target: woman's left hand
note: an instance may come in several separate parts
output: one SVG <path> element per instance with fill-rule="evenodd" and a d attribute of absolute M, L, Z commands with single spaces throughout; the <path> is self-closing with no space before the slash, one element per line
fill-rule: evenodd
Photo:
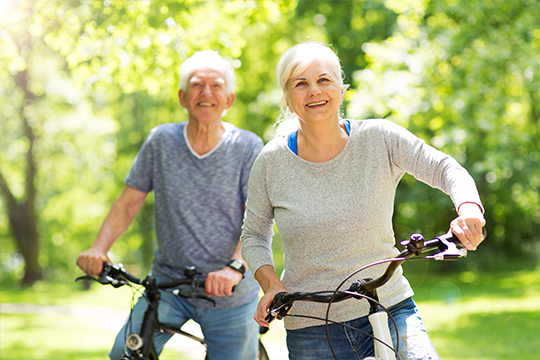
<path fill-rule="evenodd" d="M 458 212 L 459 216 L 450 223 L 450 231 L 456 235 L 468 251 L 469 250 L 476 250 L 477 246 L 483 241 L 483 234 L 482 229 L 486 223 L 480 206 L 475 203 L 464 203 L 459 207 Z"/>

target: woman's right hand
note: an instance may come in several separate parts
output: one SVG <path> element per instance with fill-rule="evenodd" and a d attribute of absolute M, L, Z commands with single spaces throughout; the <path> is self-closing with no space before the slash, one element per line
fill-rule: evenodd
<path fill-rule="evenodd" d="M 257 323 L 262 326 L 267 327 L 270 325 L 265 319 L 269 312 L 269 310 L 272 306 L 274 297 L 277 293 L 281 292 L 286 291 L 283 287 L 277 287 L 267 291 L 264 296 L 260 300 L 254 318 Z"/>
<path fill-rule="evenodd" d="M 105 252 L 94 248 L 90 248 L 80 254 L 77 260 L 78 266 L 87 274 L 93 276 L 97 276 L 101 274 L 103 265 L 104 262 L 108 263 L 112 263 Z"/>
<path fill-rule="evenodd" d="M 257 323 L 262 326 L 268 327 L 269 325 L 265 319 L 268 314 L 268 311 L 272 304 L 275 295 L 280 292 L 287 291 L 282 284 L 275 271 L 274 267 L 270 265 L 263 265 L 254 274 L 255 278 L 259 283 L 265 295 L 260 300 L 254 318 Z"/>

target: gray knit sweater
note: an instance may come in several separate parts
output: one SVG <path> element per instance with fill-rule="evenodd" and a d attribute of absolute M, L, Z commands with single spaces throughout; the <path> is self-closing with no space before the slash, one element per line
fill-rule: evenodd
<path fill-rule="evenodd" d="M 271 246 L 274 219 L 282 239 L 285 262 L 281 279 L 288 292 L 334 290 L 346 276 L 363 265 L 397 255 L 392 222 L 396 187 L 404 174 L 409 173 L 419 180 L 450 195 L 456 208 L 465 201 L 481 204 L 475 184 L 469 173 L 451 157 L 431 147 L 402 127 L 386 120 L 352 120 L 349 140 L 342 152 L 332 160 L 321 163 L 309 162 L 295 155 L 287 146 L 285 139 L 278 137 L 267 144 L 255 162 L 250 177 L 246 213 L 242 232 L 243 256 L 254 274 L 263 265 L 273 265 Z M 413 291 L 400 268 L 389 282 L 377 292 L 384 306 L 391 306 L 413 295 Z M 331 305 L 330 320 L 345 321 L 368 315 L 368 301 L 347 300 Z M 327 305 L 310 302 L 296 302 L 292 313 L 324 317 Z M 321 321 L 290 317 L 285 319 L 285 327 L 292 330 L 315 325 L 323 325 Z M 385 271 L 385 265 L 370 268 L 354 278 L 378 277 Z M 352 279 L 342 290 L 347 289 Z"/>

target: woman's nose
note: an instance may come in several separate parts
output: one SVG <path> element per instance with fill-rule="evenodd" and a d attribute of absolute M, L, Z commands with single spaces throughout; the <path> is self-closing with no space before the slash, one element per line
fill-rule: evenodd
<path fill-rule="evenodd" d="M 308 89 L 308 94 L 309 96 L 313 96 L 317 95 L 321 93 L 321 90 L 317 83 L 313 84 L 311 84 Z"/>

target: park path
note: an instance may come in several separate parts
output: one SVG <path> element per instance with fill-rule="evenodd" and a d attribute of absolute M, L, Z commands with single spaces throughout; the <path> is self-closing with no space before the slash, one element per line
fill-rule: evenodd
<path fill-rule="evenodd" d="M 126 310 L 114 309 L 109 307 L 95 306 L 68 306 L 46 305 L 39 305 L 24 303 L 2 303 L 0 306 L 0 313 L 13 314 L 33 314 L 43 316 L 67 316 L 72 317 L 92 328 L 100 328 L 116 332 L 120 329 L 125 321 L 127 314 Z M 263 342 L 269 354 L 271 360 L 288 360 L 288 354 L 284 341 L 279 341 L 279 338 L 284 339 L 284 331 L 280 322 L 277 326 L 273 326 L 272 330 L 277 336 L 270 336 L 271 332 L 263 337 Z M 189 358 L 198 359 L 204 353 L 203 346 L 197 342 L 182 336 L 175 336 L 167 343 L 166 347 L 182 353 Z M 184 325 L 182 329 L 197 336 L 202 336 L 200 328 L 195 322 L 191 321 Z"/>

